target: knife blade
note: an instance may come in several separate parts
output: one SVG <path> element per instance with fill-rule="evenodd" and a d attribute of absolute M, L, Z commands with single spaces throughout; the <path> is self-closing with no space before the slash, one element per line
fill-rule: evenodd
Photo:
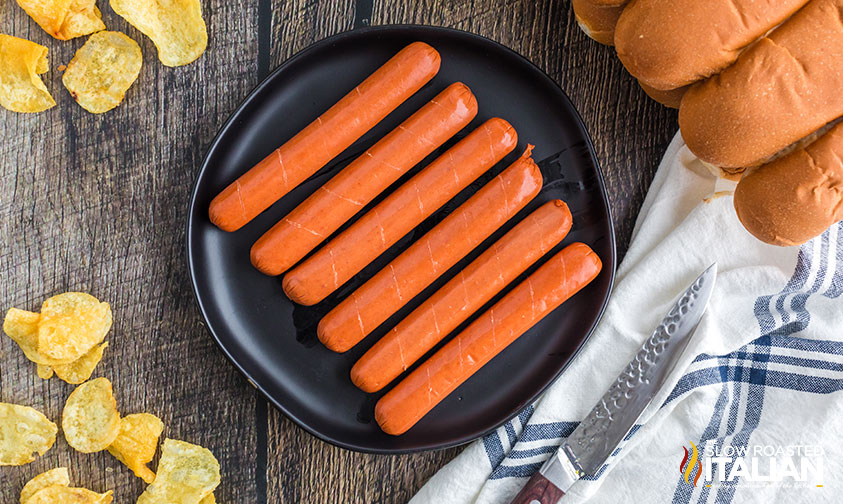
<path fill-rule="evenodd" d="M 708 268 L 681 294 L 657 327 L 587 416 L 563 443 L 554 455 L 548 459 L 513 500 L 511 504 L 555 504 L 575 482 L 585 475 L 595 475 L 626 436 L 666 381 L 699 323 L 712 293 L 717 273 L 716 262 Z"/>

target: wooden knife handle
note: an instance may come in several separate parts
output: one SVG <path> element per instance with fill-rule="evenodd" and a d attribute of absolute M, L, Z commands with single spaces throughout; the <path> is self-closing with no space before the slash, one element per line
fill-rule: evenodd
<path fill-rule="evenodd" d="M 536 472 L 522 489 L 511 502 L 511 504 L 555 504 L 564 496 L 564 492 L 554 485 L 540 473 Z"/>

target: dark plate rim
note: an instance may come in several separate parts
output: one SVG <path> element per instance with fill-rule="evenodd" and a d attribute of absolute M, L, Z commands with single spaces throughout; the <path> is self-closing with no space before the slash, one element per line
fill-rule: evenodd
<path fill-rule="evenodd" d="M 609 299 L 613 291 L 617 266 L 617 255 L 616 240 L 612 210 L 602 170 L 590 136 L 581 116 L 561 86 L 542 69 L 516 51 L 498 42 L 484 36 L 455 28 L 414 24 L 390 24 L 351 29 L 314 42 L 283 62 L 254 87 L 229 116 L 208 146 L 193 184 L 186 217 L 185 240 L 186 260 L 194 299 L 208 331 L 224 355 L 247 380 L 266 400 L 301 428 L 318 439 L 338 447 L 362 453 L 395 455 L 445 449 L 465 445 L 490 434 L 511 420 L 529 404 L 539 398 L 550 386 L 554 384 L 587 343 L 604 314 Z M 471 438 L 427 447 L 405 449 L 385 449 L 351 444 L 335 439 L 314 429 L 293 414 L 261 386 L 251 375 L 232 355 L 210 323 L 206 308 L 203 304 L 197 283 L 192 251 L 193 216 L 199 185 L 209 167 L 209 162 L 217 149 L 223 136 L 228 134 L 239 114 L 268 87 L 270 82 L 290 65 L 317 49 L 339 42 L 346 38 L 361 34 L 395 30 L 408 30 L 417 29 L 467 37 L 488 44 L 494 45 L 526 62 L 537 71 L 562 94 L 574 115 L 578 127 L 582 130 L 590 157 L 594 165 L 600 190 L 608 216 L 611 259 L 604 269 L 610 276 L 607 290 L 597 316 L 580 343 L 552 379 L 519 405 L 511 415 L 493 427 Z"/>

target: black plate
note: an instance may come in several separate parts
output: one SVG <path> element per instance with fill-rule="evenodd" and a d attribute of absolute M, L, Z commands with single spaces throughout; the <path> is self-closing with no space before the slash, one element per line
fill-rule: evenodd
<path fill-rule="evenodd" d="M 615 267 L 615 246 L 611 215 L 600 169 L 582 121 L 562 90 L 547 75 L 515 52 L 480 36 L 450 29 L 415 26 L 374 27 L 340 34 L 317 43 L 285 62 L 251 93 L 214 139 L 199 173 L 191 200 L 187 228 L 187 258 L 197 300 L 211 333 L 228 357 L 273 404 L 305 429 L 324 440 L 346 448 L 368 452 L 397 453 L 446 447 L 468 442 L 496 428 L 537 397 L 557 377 L 590 334 L 602 312 L 613 282 Z M 295 306 L 283 295 L 280 278 L 265 277 L 250 265 L 249 249 L 258 237 L 333 174 L 449 84 L 458 80 L 467 84 L 477 96 L 480 114 L 459 137 L 495 115 L 510 121 L 519 134 L 519 148 L 322 304 L 309 308 Z M 605 263 L 601 275 L 589 286 L 515 342 L 444 401 L 407 433 L 396 438 L 382 433 L 371 418 L 376 397 L 356 390 L 347 375 L 354 361 L 390 327 L 531 210 L 553 197 L 567 201 L 574 215 L 574 227 L 564 244 L 579 240 L 591 246 Z M 540 161 L 546 183 L 542 192 L 524 211 L 354 349 L 342 355 L 326 350 L 315 338 L 315 324 L 324 313 L 483 184 L 519 156 L 528 143 L 535 144 L 534 159 Z M 432 81 L 329 165 L 236 233 L 221 232 L 209 222 L 206 209 L 215 194 L 324 111 L 400 49 L 415 40 L 426 41 L 442 54 L 441 70 Z M 435 152 L 411 174 L 435 157 Z"/>

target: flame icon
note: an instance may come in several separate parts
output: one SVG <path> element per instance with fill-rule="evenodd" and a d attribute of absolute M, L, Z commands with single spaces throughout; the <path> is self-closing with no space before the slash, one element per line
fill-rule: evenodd
<path fill-rule="evenodd" d="M 695 488 L 702 473 L 702 466 L 699 457 L 699 453 L 697 447 L 694 443 L 689 441 L 693 449 L 690 455 L 690 461 L 689 458 L 689 450 L 683 446 L 684 456 L 680 464 L 680 474 L 684 474 L 684 479 L 686 483 L 691 484 L 691 482 Z M 692 482 L 689 480 L 695 466 L 698 468 L 696 474 Z"/>

